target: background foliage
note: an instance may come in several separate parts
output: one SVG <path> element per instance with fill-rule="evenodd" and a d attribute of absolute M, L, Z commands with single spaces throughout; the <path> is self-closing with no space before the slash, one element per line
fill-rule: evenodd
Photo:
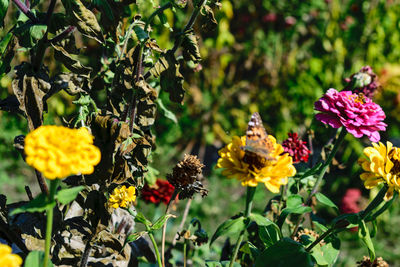
<path fill-rule="evenodd" d="M 307 139 L 310 129 L 319 141 L 313 143 L 315 151 L 319 151 L 334 132 L 313 119 L 313 103 L 329 88 L 343 89 L 343 80 L 365 65 L 370 65 L 378 75 L 382 86 L 376 100 L 383 108 L 387 116 L 388 131 L 383 134 L 383 141 L 390 140 L 399 146 L 400 74 L 400 2 L 393 0 L 389 1 L 315 0 L 310 1 L 282 0 L 231 1 L 223 0 L 221 9 L 216 13 L 217 29 L 210 32 L 203 31 L 202 18 L 195 26 L 195 32 L 201 35 L 199 42 L 202 57 L 201 66 L 184 65 L 182 71 L 186 79 L 186 89 L 185 106 L 170 102 L 166 94 L 161 94 L 162 103 L 158 108 L 158 118 L 153 129 L 157 147 L 153 154 L 154 170 L 149 173 L 148 178 L 164 177 L 183 153 L 197 153 L 208 169 L 207 177 L 210 194 L 203 200 L 195 199 L 189 216 L 201 219 L 204 228 L 210 232 L 222 221 L 229 217 L 229 210 L 242 210 L 244 204 L 236 201 L 245 193 L 238 183 L 226 180 L 212 170 L 217 158 L 216 151 L 234 135 L 243 134 L 251 112 L 259 111 L 269 132 L 275 135 L 280 142 L 285 139 L 289 131 L 297 131 Z M 26 199 L 23 189 L 27 176 L 34 182 L 33 174 L 12 147 L 14 136 L 28 132 L 25 120 L 5 112 L 0 112 L 0 182 L 2 192 L 13 190 L 15 194 L 7 194 L 12 201 Z M 347 187 L 363 188 L 358 177 L 359 167 L 354 163 L 369 140 L 357 141 L 348 135 L 346 149 L 339 152 L 337 159 L 337 168 L 333 168 L 327 177 L 323 192 L 339 202 Z M 376 248 L 378 256 L 382 256 L 391 264 L 400 264 L 400 250 L 394 245 L 400 241 L 400 236 L 395 226 L 400 219 L 400 211 L 397 204 L 380 220 Z M 62 92 L 48 101 L 50 114 L 45 115 L 45 123 L 61 124 L 60 115 L 68 120 L 77 111 L 72 104 L 73 98 Z M 348 242 L 341 243 L 344 247 L 338 266 L 351 266 L 366 253 L 354 233 L 347 232 L 343 234 Z M 162 48 L 171 48 L 168 25 L 157 18 L 152 34 Z M 75 36 L 78 47 L 87 47 L 82 63 L 95 69 L 99 69 L 90 58 L 96 55 L 96 43 L 89 39 Z M 131 10 L 130 17 L 137 13 L 149 16 L 162 1 L 137 0 L 139 10 Z M 165 11 L 168 24 L 183 26 L 185 20 L 184 13 Z M 3 99 L 12 92 L 10 76 L 2 76 L 0 84 L 0 98 Z M 264 190 L 257 190 L 255 210 L 263 210 L 266 198 Z M 200 261 L 202 253 L 209 253 L 208 248 L 201 247 L 193 259 Z M 12 20 L 16 18 L 15 7 L 9 10 L 6 19 Z M 62 69 L 61 65 L 53 63 L 50 70 L 53 73 Z M 20 52 L 17 62 L 24 60 L 24 54 Z M 9 29 L 5 29 L 0 33 L 3 38 Z M 54 56 L 48 53 L 47 61 Z M 30 188 L 38 192 L 36 185 Z M 99 101 L 105 96 L 97 95 Z M 341 164 L 347 166 L 342 171 Z M 364 196 L 370 198 L 366 190 Z M 332 216 L 326 211 L 326 217 Z"/>

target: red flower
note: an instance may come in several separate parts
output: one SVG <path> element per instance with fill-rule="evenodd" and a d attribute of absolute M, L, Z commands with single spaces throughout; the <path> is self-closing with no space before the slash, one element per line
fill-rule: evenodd
<path fill-rule="evenodd" d="M 298 138 L 298 134 L 296 133 L 288 133 L 289 138 L 284 141 L 283 141 L 282 145 L 284 149 L 284 151 L 288 153 L 293 159 L 293 163 L 297 163 L 301 161 L 306 162 L 308 161 L 308 156 L 309 158 L 310 151 L 307 146 L 307 142 L 303 141 L 302 140 Z"/>
<path fill-rule="evenodd" d="M 169 182 L 165 180 L 157 179 L 156 184 L 150 187 L 147 183 L 143 188 L 141 192 L 141 199 L 142 199 L 148 203 L 153 203 L 157 205 L 162 202 L 167 205 L 169 202 L 175 189 Z"/>

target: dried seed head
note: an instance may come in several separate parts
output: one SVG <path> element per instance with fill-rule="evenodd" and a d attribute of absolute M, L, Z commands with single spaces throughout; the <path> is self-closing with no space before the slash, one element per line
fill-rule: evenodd
<path fill-rule="evenodd" d="M 196 156 L 190 155 L 185 155 L 183 160 L 177 163 L 173 170 L 172 174 L 167 175 L 167 179 L 179 192 L 179 199 L 192 198 L 195 193 L 200 193 L 203 197 L 207 195 L 208 191 L 203 186 L 200 180 L 200 177 L 202 173 L 202 169 L 204 166 Z"/>
<path fill-rule="evenodd" d="M 372 263 L 370 259 L 370 258 L 366 256 L 364 256 L 362 261 L 357 262 L 357 267 L 389 267 L 389 264 L 385 261 L 384 261 L 382 257 L 380 257 L 376 258 Z"/>
<path fill-rule="evenodd" d="M 319 238 L 319 233 L 318 235 L 315 231 L 305 228 L 306 229 L 299 230 L 296 235 L 293 239 L 298 242 L 300 242 L 302 238 L 303 235 L 310 236 L 314 238 L 315 240 Z M 321 246 L 325 245 L 325 242 L 323 240 L 319 242 L 320 246 Z"/>

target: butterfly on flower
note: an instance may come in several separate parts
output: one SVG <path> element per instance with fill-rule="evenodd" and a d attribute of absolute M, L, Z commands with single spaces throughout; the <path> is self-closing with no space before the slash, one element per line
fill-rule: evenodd
<path fill-rule="evenodd" d="M 247 127 L 246 136 L 246 144 L 241 148 L 245 153 L 245 159 L 244 159 L 247 163 L 255 165 L 255 167 L 260 164 L 264 164 L 266 160 L 269 161 L 273 161 L 276 159 L 270 156 L 274 149 L 274 144 L 270 139 L 263 125 L 262 120 L 258 112 L 252 113 L 252 115 Z"/>

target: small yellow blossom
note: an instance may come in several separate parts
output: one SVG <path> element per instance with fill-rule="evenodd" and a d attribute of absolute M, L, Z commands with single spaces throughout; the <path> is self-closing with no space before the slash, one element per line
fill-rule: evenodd
<path fill-rule="evenodd" d="M 0 244 L 0 266 L 3 267 L 20 267 L 23 262 L 22 258 L 19 255 L 15 254 L 10 254 L 12 253 L 12 249 L 8 245 L 2 244 Z"/>
<path fill-rule="evenodd" d="M 119 188 L 115 188 L 112 194 L 110 195 L 109 200 L 109 204 L 112 208 L 116 208 L 121 207 L 126 208 L 136 200 L 135 190 L 136 191 L 134 186 L 129 186 L 127 189 L 126 186 L 123 186 Z"/>
<path fill-rule="evenodd" d="M 93 144 L 93 137 L 86 128 L 72 129 L 61 126 L 41 126 L 28 134 L 25 139 L 25 151 L 27 164 L 42 172 L 45 177 L 49 179 L 64 178 L 70 175 L 83 174 L 91 174 L 94 170 L 94 166 L 100 162 L 101 156 L 100 150 Z"/>
<path fill-rule="evenodd" d="M 271 159 L 265 160 L 259 167 L 252 164 L 249 164 L 244 161 L 245 151 L 241 149 L 245 144 L 246 140 L 245 136 L 241 137 L 235 136 L 232 138 L 232 142 L 218 152 L 220 156 L 216 167 L 224 169 L 222 173 L 225 176 L 229 178 L 234 178 L 242 182 L 242 186 L 248 186 L 255 187 L 259 183 L 264 183 L 268 190 L 274 193 L 278 193 L 281 185 L 285 185 L 288 181 L 288 177 L 295 175 L 296 170 L 292 163 L 292 158 L 286 153 L 281 145 L 276 143 L 276 139 L 269 134 L 269 138 L 273 145 L 274 149 L 270 154 Z"/>
<path fill-rule="evenodd" d="M 361 166 L 365 172 L 360 175 L 360 178 L 364 181 L 364 185 L 367 189 L 371 189 L 379 184 L 386 183 L 389 188 L 385 196 L 385 200 L 390 200 L 393 196 L 394 190 L 400 192 L 400 149 L 396 147 L 393 147 L 393 144 L 389 142 L 386 143 L 386 147 L 383 143 L 379 142 L 380 143 L 372 143 L 372 147 L 368 147 L 364 149 L 364 155 L 368 158 L 362 157 L 357 161 Z"/>

